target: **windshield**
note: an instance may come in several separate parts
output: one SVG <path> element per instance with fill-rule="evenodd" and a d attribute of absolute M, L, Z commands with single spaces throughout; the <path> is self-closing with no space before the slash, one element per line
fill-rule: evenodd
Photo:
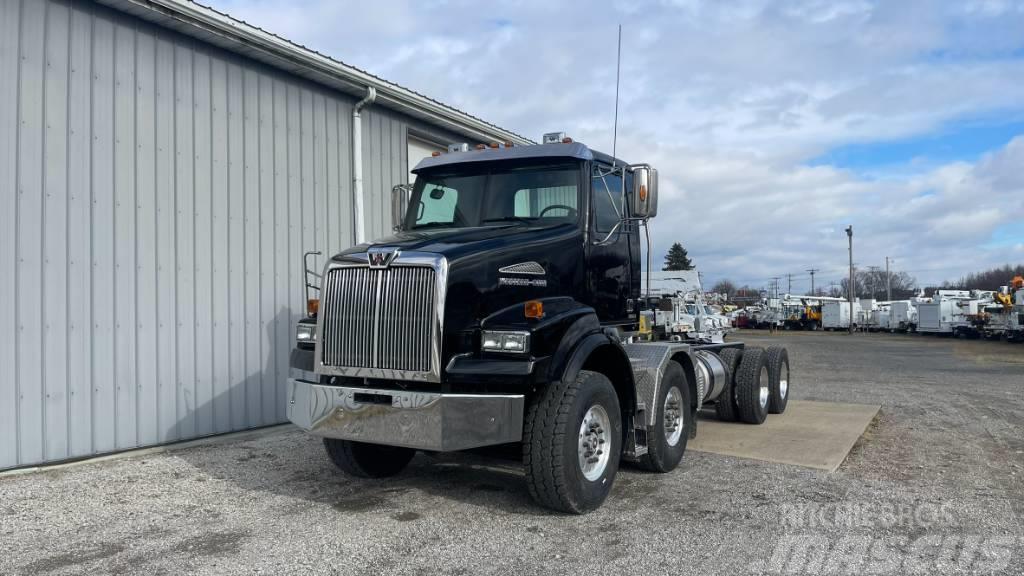
<path fill-rule="evenodd" d="M 548 225 L 577 222 L 579 201 L 578 187 L 579 169 L 574 165 L 540 167 L 506 168 L 471 173 L 447 174 L 419 174 L 415 182 L 405 223 L 408 230 L 431 228 L 457 228 L 502 225 Z"/>

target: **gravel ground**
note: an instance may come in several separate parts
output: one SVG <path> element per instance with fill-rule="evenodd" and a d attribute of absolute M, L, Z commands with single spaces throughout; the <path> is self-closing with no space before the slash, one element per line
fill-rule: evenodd
<path fill-rule="evenodd" d="M 743 333 L 742 338 L 753 344 L 786 343 L 794 367 L 793 398 L 881 404 L 881 414 L 835 474 L 690 451 L 671 475 L 653 475 L 629 468 L 620 471 L 612 496 L 600 510 L 581 518 L 550 513 L 533 505 L 515 463 L 471 455 L 417 456 L 408 470 L 397 478 L 371 482 L 345 478 L 328 463 L 319 441 L 285 426 L 258 437 L 22 475 L 0 478 L 0 574 L 308 574 L 468 574 L 615 573 L 664 574 L 698 570 L 702 573 L 1021 573 L 1024 569 L 1024 346 L 910 336 L 815 333 Z"/>

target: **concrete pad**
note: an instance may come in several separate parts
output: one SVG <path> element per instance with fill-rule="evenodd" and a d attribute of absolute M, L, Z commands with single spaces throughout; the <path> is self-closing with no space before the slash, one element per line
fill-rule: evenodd
<path fill-rule="evenodd" d="M 785 413 L 781 415 L 770 415 L 763 425 L 721 422 L 712 415 L 700 415 L 697 438 L 689 442 L 688 449 L 744 458 L 795 465 L 834 472 L 839 466 L 880 409 L 880 405 L 870 405 L 790 400 Z"/>

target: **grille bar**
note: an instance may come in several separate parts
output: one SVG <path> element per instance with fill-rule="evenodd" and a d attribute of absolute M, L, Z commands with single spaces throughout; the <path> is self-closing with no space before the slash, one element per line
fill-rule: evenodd
<path fill-rule="evenodd" d="M 346 267 L 329 270 L 323 284 L 324 333 L 322 337 L 322 363 L 326 366 L 387 369 L 422 372 L 430 371 L 436 296 L 435 272 L 433 268 L 400 266 L 383 269 L 371 269 L 363 267 Z"/>

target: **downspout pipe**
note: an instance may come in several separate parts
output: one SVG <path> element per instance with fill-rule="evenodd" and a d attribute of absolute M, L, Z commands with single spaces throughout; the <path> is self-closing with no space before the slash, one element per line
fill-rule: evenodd
<path fill-rule="evenodd" d="M 365 240 L 365 234 L 363 201 L 364 197 L 363 190 L 363 179 L 361 113 L 362 109 L 374 103 L 377 95 L 376 89 L 368 85 L 366 96 L 354 105 L 352 120 L 352 159 L 354 218 L 354 244 L 362 244 Z"/>

